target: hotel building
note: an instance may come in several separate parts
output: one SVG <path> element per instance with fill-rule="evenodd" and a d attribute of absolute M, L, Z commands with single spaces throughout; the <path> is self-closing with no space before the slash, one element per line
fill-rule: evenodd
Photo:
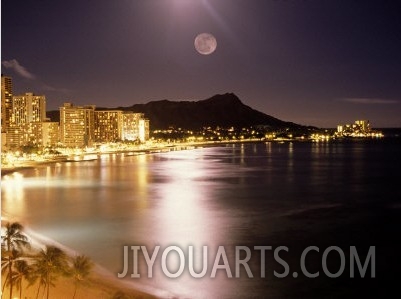
<path fill-rule="evenodd" d="M 59 142 L 59 122 L 32 122 L 25 126 L 24 133 L 25 137 L 23 138 L 26 140 L 25 144 L 29 144 L 41 146 L 57 146 Z"/>
<path fill-rule="evenodd" d="M 45 121 L 46 117 L 46 100 L 45 96 L 38 96 L 31 93 L 26 93 L 25 95 L 17 96 L 13 96 L 12 103 L 12 109 L 11 124 L 18 125 L 27 124 L 31 122 L 41 122 Z"/>
<path fill-rule="evenodd" d="M 95 130 L 94 135 L 95 133 L 95 142 L 114 142 L 118 141 L 122 139 L 123 112 L 119 110 L 101 110 L 94 112 Z"/>
<path fill-rule="evenodd" d="M 142 142 L 143 142 L 149 139 L 149 130 L 150 132 L 149 125 L 149 120 L 143 118 L 139 120 L 138 133 L 138 139 Z"/>
<path fill-rule="evenodd" d="M 75 106 L 71 103 L 66 103 L 59 108 L 60 114 L 60 123 L 56 122 L 50 122 L 46 117 L 46 97 L 43 95 L 36 95 L 30 92 L 23 95 L 12 96 L 12 78 L 2 75 L 1 88 L 1 143 L 4 148 L 14 148 L 26 145 L 49 146 L 56 146 L 61 145 L 71 148 L 80 148 L 90 146 L 95 142 L 103 143 L 107 142 L 126 141 L 137 141 L 144 142 L 149 139 L 149 120 L 144 118 L 144 113 L 136 113 L 129 111 L 125 112 L 121 110 L 95 110 L 95 105 L 81 106 Z"/>
<path fill-rule="evenodd" d="M 122 139 L 124 140 L 133 141 L 138 140 L 143 142 L 149 139 L 149 120 L 145 119 L 143 113 L 136 113 L 128 111 L 129 112 L 124 112 L 123 116 L 123 120 Z"/>
<path fill-rule="evenodd" d="M 60 141 L 64 146 L 73 148 L 78 147 L 92 146 L 95 138 L 95 116 L 94 118 L 95 107 L 94 105 L 82 106 L 75 106 L 71 103 L 64 103 L 64 106 L 59 108 L 60 110 Z"/>
<path fill-rule="evenodd" d="M 120 110 L 100 110 L 95 112 L 95 142 L 113 142 L 121 140 L 124 141 L 137 141 L 144 142 L 149 139 L 149 120 L 145 119 L 143 113 L 136 113 L 128 111 L 124 112 Z"/>
<path fill-rule="evenodd" d="M 16 147 L 29 144 L 42 146 L 51 145 L 56 145 L 58 141 L 58 128 L 58 123 L 52 122 L 46 122 L 46 98 L 42 95 L 39 96 L 32 93 L 25 93 L 27 94 L 12 97 L 11 113 L 6 135 L 6 146 L 12 147 Z"/>
<path fill-rule="evenodd" d="M 352 124 L 347 124 L 343 125 L 341 124 L 337 126 L 337 130 L 334 134 L 338 137 L 383 137 L 383 133 L 379 131 L 375 131 L 371 129 L 369 120 L 357 120 Z"/>
<path fill-rule="evenodd" d="M 1 131 L 2 133 L 7 132 L 8 126 L 9 128 L 11 118 L 12 110 L 12 78 L 7 76 L 1 75 Z"/>

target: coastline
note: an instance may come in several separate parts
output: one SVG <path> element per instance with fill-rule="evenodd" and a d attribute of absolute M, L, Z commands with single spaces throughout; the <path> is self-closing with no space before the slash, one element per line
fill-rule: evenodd
<path fill-rule="evenodd" d="M 30 160 L 23 162 L 19 162 L 17 166 L 7 166 L 1 165 L 1 176 L 3 176 L 27 169 L 32 169 L 57 163 L 74 162 L 81 162 L 97 160 L 100 155 L 115 154 L 125 154 L 129 156 L 133 155 L 152 154 L 174 151 L 195 149 L 199 147 L 204 147 L 221 146 L 229 144 L 254 143 L 265 142 L 285 143 L 286 142 L 323 142 L 345 140 L 366 140 L 365 138 L 361 139 L 357 138 L 345 139 L 347 138 L 331 139 L 332 140 L 324 139 L 320 140 L 314 139 L 290 138 L 285 138 L 263 139 L 256 138 L 252 139 L 231 140 L 215 141 L 184 142 L 180 143 L 169 143 L 146 146 L 141 146 L 133 148 L 129 148 L 101 151 L 103 150 L 98 150 L 69 154 L 64 154 L 39 161 Z"/>
<path fill-rule="evenodd" d="M 92 273 L 87 283 L 79 288 L 77 294 L 76 298 L 95 299 L 102 298 L 106 299 L 121 298 L 141 298 L 145 299 L 168 298 L 176 298 L 175 295 L 163 290 L 138 287 L 125 280 L 120 280 L 105 269 L 95 263 Z M 98 152 L 90 152 L 78 155 L 64 155 L 46 160 L 38 161 L 27 161 L 17 166 L 9 167 L 5 167 L 1 166 L 1 177 L 21 171 L 41 167 L 45 167 L 56 163 L 79 162 L 89 161 L 98 159 L 100 155 L 115 154 L 137 155 L 161 153 L 173 151 L 190 150 L 206 146 L 221 146 L 236 143 L 264 142 L 264 140 L 256 140 L 241 140 L 213 142 L 200 142 L 182 143 L 166 144 L 144 148 L 126 149 L 122 150 Z M 44 236 L 38 234 L 26 227 L 24 232 L 29 239 L 34 250 L 39 250 L 47 245 L 54 245 L 65 251 L 70 258 L 80 253 Z M 57 282 L 55 287 L 50 289 L 51 296 L 59 299 L 72 297 L 74 290 L 74 283 L 70 278 L 60 277 Z M 37 297 L 37 285 L 27 287 L 27 282 L 23 288 L 23 297 L 28 299 Z M 20 221 L 11 215 L 4 215 L 2 211 L 1 219 L 1 223 Z M 8 294 L 9 290 L 7 285 L 4 290 L 4 294 Z M 25 228 L 25 224 L 22 219 L 21 223 Z M 14 289 L 14 294 L 18 293 L 16 289 Z"/>
<path fill-rule="evenodd" d="M 121 298 L 131 298 L 154 299 L 165 297 L 161 290 L 158 295 L 151 295 L 152 290 L 142 290 L 126 282 L 119 279 L 97 264 L 94 263 L 94 266 L 88 280 L 77 289 L 76 298 L 95 299 L 102 298 L 106 299 Z M 28 254 L 34 253 L 48 245 L 53 245 L 63 250 L 71 258 L 80 253 L 68 248 L 61 244 L 38 234 L 28 228 L 24 228 L 24 233 L 28 238 L 31 244 L 32 252 L 28 252 Z M 51 298 L 72 298 L 74 291 L 74 282 L 71 278 L 65 277 L 60 277 L 50 291 Z M 23 298 L 29 299 L 37 297 L 38 284 L 28 287 L 26 280 L 23 285 Z M 10 219 L 2 215 L 1 222 L 2 226 L 7 222 L 14 222 L 18 220 L 14 219 Z M 6 286 L 4 290 L 4 294 L 8 294 L 10 289 Z M 15 287 L 12 292 L 17 296 L 19 293 Z M 0 280 L 4 281 L 3 273 Z M 156 289 L 153 293 L 157 293 Z"/>
<path fill-rule="evenodd" d="M 107 270 L 95 263 L 93 270 L 89 280 L 85 285 L 79 287 L 76 298 L 94 299 L 103 298 L 107 299 L 120 298 L 141 298 L 145 299 L 168 298 L 177 298 L 175 295 L 163 290 L 136 286 L 125 280 L 120 280 Z M 1 166 L 1 177 L 21 171 L 41 167 L 45 167 L 56 163 L 79 162 L 89 161 L 98 159 L 100 155 L 115 154 L 138 155 L 161 153 L 173 151 L 190 150 L 206 146 L 222 146 L 227 144 L 261 142 L 265 142 L 265 140 L 241 140 L 213 142 L 201 142 L 181 143 L 167 144 L 145 148 L 127 149 L 115 151 L 95 152 L 91 152 L 78 155 L 66 155 L 41 161 L 27 161 L 27 163 L 11 167 L 5 167 Z M 68 248 L 61 244 L 44 236 L 38 234 L 26 227 L 24 232 L 31 242 L 32 248 L 36 251 L 41 249 L 48 245 L 54 245 L 65 251 L 70 258 L 80 253 L 72 249 Z M 60 277 L 56 283 L 55 287 L 50 289 L 51 297 L 60 298 L 72 298 L 74 290 L 74 283 L 70 278 Z M 27 281 L 23 287 L 23 298 L 36 298 L 38 289 L 37 285 L 27 287 Z M 13 222 L 21 220 L 19 219 L 14 219 L 13 215 L 4 215 L 2 210 L 1 221 L 2 225 L 6 222 Z M 4 294 L 8 294 L 9 290 L 7 285 L 4 290 Z M 15 289 L 14 290 L 15 295 L 20 292 Z M 23 220 L 19 222 L 25 227 Z M 5 281 L 3 275 L 1 280 Z M 78 160 L 73 158 L 78 156 Z"/>
<path fill-rule="evenodd" d="M 38 161 L 28 160 L 30 161 L 23 162 L 16 166 L 7 166 L 1 165 L 1 176 L 3 176 L 27 169 L 32 169 L 57 163 L 74 162 L 82 162 L 86 161 L 97 160 L 100 155 L 115 154 L 124 154 L 131 155 L 152 154 L 173 151 L 194 149 L 198 147 L 209 146 L 219 146 L 227 144 L 235 144 L 255 142 L 264 142 L 268 140 L 252 139 L 246 139 L 242 140 L 214 141 L 199 142 L 163 144 L 158 146 L 152 146 L 140 148 L 123 149 L 119 150 L 97 151 L 88 152 L 76 154 L 64 155 L 57 157 L 53 157 L 46 160 Z M 276 142 L 281 142 L 278 140 L 273 140 Z M 289 142 L 293 140 L 285 140 Z"/>

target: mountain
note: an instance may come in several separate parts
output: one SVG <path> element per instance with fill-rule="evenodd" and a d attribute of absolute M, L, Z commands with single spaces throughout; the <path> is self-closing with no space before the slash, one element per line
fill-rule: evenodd
<path fill-rule="evenodd" d="M 274 128 L 299 128 L 304 127 L 291 122 L 286 122 L 273 117 L 253 109 L 243 103 L 234 93 L 218 94 L 206 100 L 194 101 L 172 101 L 166 100 L 154 101 L 144 104 L 136 104 L 129 107 L 118 107 L 114 109 L 144 113 L 146 118 L 150 119 L 150 125 L 152 130 L 159 129 L 165 129 L 170 127 L 190 129 L 199 129 L 203 127 L 246 127 L 262 125 Z M 58 120 L 57 115 L 58 111 L 49 111 L 48 116 L 54 121 Z M 105 110 L 110 108 L 96 108 L 99 110 Z"/>

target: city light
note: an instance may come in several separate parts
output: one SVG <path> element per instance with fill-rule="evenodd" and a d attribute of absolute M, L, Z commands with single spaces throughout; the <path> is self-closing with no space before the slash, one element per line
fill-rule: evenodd
<path fill-rule="evenodd" d="M 237 128 L 232 126 L 227 128 L 221 127 L 204 127 L 197 130 L 171 127 L 163 130 L 159 129 L 150 132 L 150 122 L 143 113 L 113 109 L 96 109 L 95 105 L 76 106 L 71 103 L 65 103 L 60 109 L 60 122 L 51 122 L 46 116 L 46 99 L 44 95 L 39 96 L 29 93 L 18 96 L 12 96 L 12 78 L 2 76 L 2 88 L 8 100 L 2 102 L 2 135 L 2 144 L 3 150 L 1 156 L 3 169 L 34 166 L 39 163 L 69 161 L 81 161 L 96 160 L 98 155 L 110 153 L 127 152 L 136 153 L 168 151 L 173 148 L 187 148 L 193 146 L 205 144 L 240 142 L 269 141 L 285 142 L 292 141 L 309 141 L 318 142 L 341 138 L 380 138 L 384 136 L 380 131 L 371 130 L 369 120 L 358 120 L 353 124 L 338 125 L 336 130 L 310 129 L 310 135 L 305 131 L 297 132 L 288 128 L 284 129 L 277 129 L 259 126 Z"/>

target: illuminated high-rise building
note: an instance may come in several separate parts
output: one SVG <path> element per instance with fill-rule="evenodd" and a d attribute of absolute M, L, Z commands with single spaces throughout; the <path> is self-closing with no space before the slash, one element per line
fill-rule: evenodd
<path fill-rule="evenodd" d="M 22 146 L 20 145 L 31 144 L 42 145 L 41 141 L 42 137 L 41 130 L 36 129 L 41 126 L 40 124 L 46 121 L 46 99 L 44 95 L 37 96 L 32 93 L 26 93 L 23 95 L 12 96 L 12 104 L 11 115 L 7 130 L 6 141 L 6 145 L 11 147 Z"/>
<path fill-rule="evenodd" d="M 377 131 L 372 131 L 370 127 L 370 124 L 369 120 L 357 120 L 352 124 L 338 125 L 337 128 L 336 136 L 343 137 L 382 137 L 383 135 L 381 132 Z"/>
<path fill-rule="evenodd" d="M 149 137 L 149 120 L 146 120 L 143 113 L 125 112 L 123 114 L 123 120 L 122 139 L 132 141 L 138 140 L 142 142 L 146 141 Z"/>
<path fill-rule="evenodd" d="M 26 93 L 22 95 L 12 96 L 12 85 L 11 78 L 2 75 L 2 131 L 2 146 L 12 148 L 29 144 L 39 146 L 56 146 L 59 141 L 59 124 L 56 122 L 48 122 L 46 116 L 46 97 L 43 95 L 36 95 L 32 93 Z"/>
<path fill-rule="evenodd" d="M 38 96 L 31 93 L 26 93 L 25 95 L 13 96 L 12 101 L 12 109 L 11 124 L 15 125 L 19 125 L 26 124 L 32 122 L 42 122 L 46 120 L 46 99 L 44 95 Z"/>
<path fill-rule="evenodd" d="M 365 133 L 370 131 L 370 125 L 369 120 L 357 120 L 356 119 L 355 124 L 360 127 L 359 128 L 361 131 Z"/>
<path fill-rule="evenodd" d="M 57 122 L 43 122 L 42 125 L 42 144 L 45 146 L 57 146 L 60 140 L 59 135 L 59 123 Z"/>
<path fill-rule="evenodd" d="M 75 106 L 70 103 L 64 103 L 64 107 L 60 107 L 60 140 L 63 145 L 67 147 L 80 148 L 93 145 L 95 128 L 94 123 L 94 115 L 95 107 L 94 105 L 82 106 Z"/>
<path fill-rule="evenodd" d="M 41 146 L 57 146 L 59 141 L 59 126 L 58 122 L 32 122 L 25 126 L 24 133 L 29 144 Z"/>
<path fill-rule="evenodd" d="M 114 142 L 122 139 L 123 116 L 123 112 L 120 110 L 100 110 L 94 112 L 95 126 L 95 142 Z"/>
<path fill-rule="evenodd" d="M 12 78 L 7 76 L 4 76 L 2 73 L 1 78 L 1 132 L 6 132 L 9 126 L 11 118 L 12 110 Z"/>
<path fill-rule="evenodd" d="M 138 131 L 138 137 L 141 142 L 144 142 L 149 139 L 149 120 L 144 118 L 142 118 L 139 120 Z"/>

